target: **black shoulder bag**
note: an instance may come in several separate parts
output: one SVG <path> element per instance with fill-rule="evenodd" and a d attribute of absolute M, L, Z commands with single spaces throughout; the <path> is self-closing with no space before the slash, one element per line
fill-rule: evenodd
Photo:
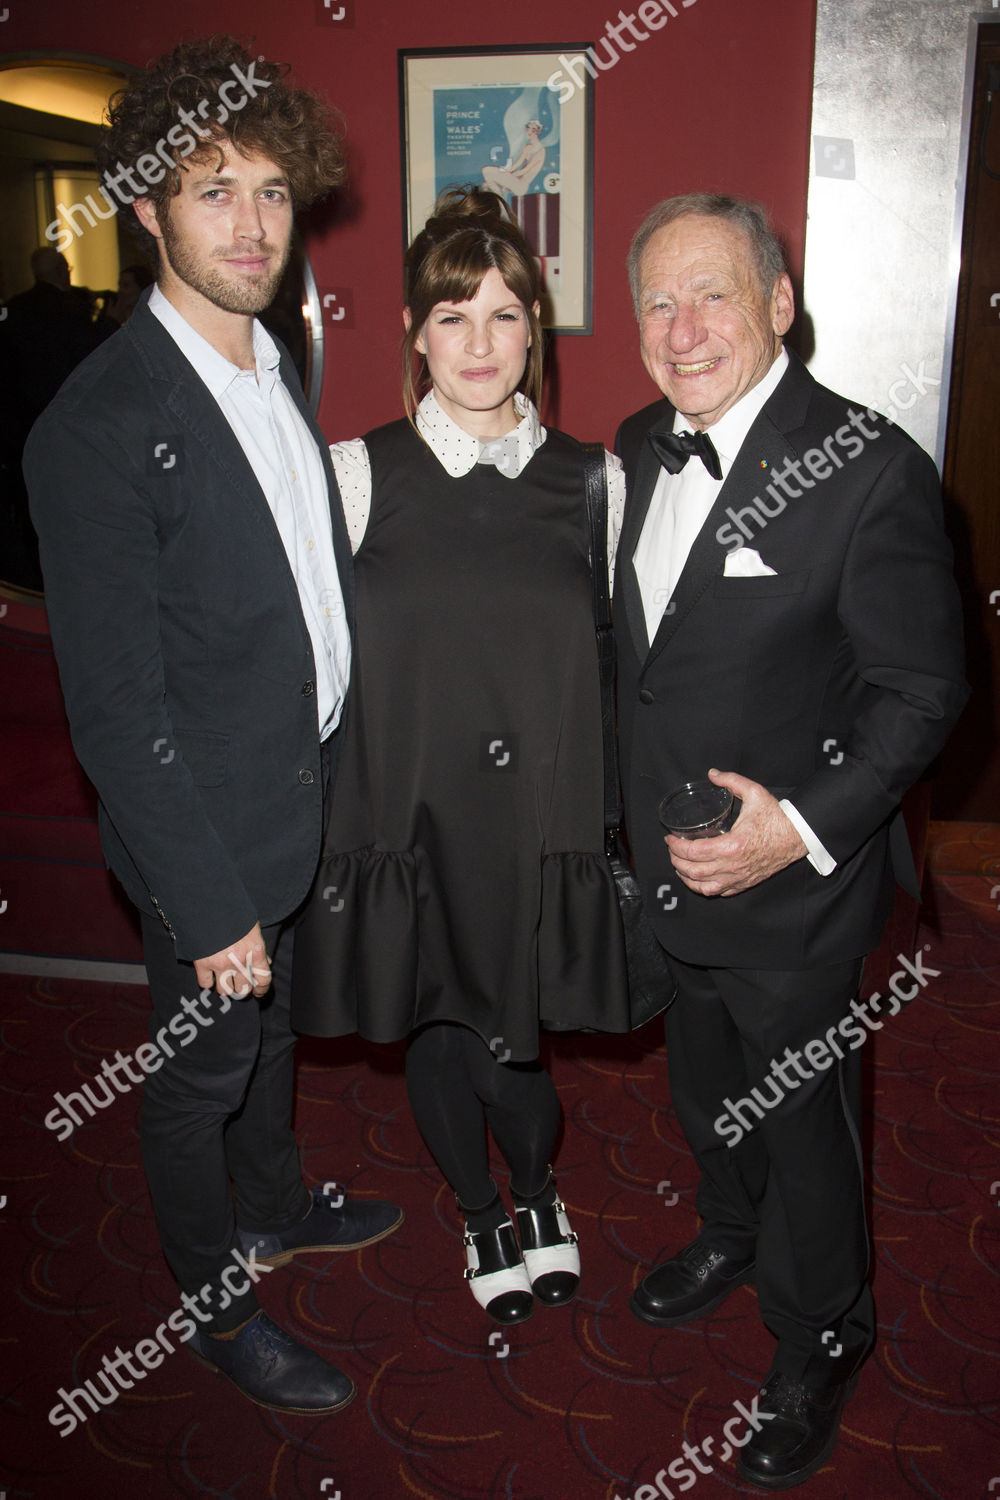
<path fill-rule="evenodd" d="M 638 1028 L 665 1010 L 676 996 L 676 985 L 665 951 L 657 940 L 646 917 L 638 881 L 621 845 L 622 806 L 619 785 L 614 695 L 615 651 L 608 587 L 607 552 L 607 485 L 604 448 L 599 444 L 584 444 L 585 483 L 590 532 L 591 569 L 601 691 L 604 773 L 605 848 L 615 882 L 621 917 L 627 964 L 632 1029 Z"/>

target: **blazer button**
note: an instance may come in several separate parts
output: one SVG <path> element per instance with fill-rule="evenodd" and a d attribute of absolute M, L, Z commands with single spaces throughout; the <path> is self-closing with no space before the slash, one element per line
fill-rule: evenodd
<path fill-rule="evenodd" d="M 311 785 L 315 780 L 313 772 L 307 769 L 302 769 L 298 774 L 298 779 L 301 785 Z"/>
<path fill-rule="evenodd" d="M 655 700 L 653 692 L 645 687 L 639 690 L 639 701 L 645 705 L 652 704 Z"/>
<path fill-rule="evenodd" d="M 301 694 L 304 696 L 311 696 L 315 690 L 315 686 L 313 680 L 308 680 L 303 685 L 301 689 Z"/>

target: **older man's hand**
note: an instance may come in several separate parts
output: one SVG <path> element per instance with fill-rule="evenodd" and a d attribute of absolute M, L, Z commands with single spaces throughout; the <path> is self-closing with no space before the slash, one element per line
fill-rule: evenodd
<path fill-rule="evenodd" d="M 736 773 L 713 771 L 708 776 L 715 784 L 729 788 L 743 802 L 740 814 L 730 833 L 711 838 L 690 841 L 671 834 L 665 838 L 675 870 L 690 889 L 704 896 L 731 896 L 756 885 L 805 856 L 807 846 L 772 794 L 763 786 Z"/>

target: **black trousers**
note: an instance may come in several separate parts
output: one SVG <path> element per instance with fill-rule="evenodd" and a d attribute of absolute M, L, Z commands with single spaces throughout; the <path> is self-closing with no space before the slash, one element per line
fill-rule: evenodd
<path fill-rule="evenodd" d="M 181 1288 L 212 1314 L 205 1326 L 221 1332 L 237 1327 L 258 1309 L 253 1283 L 237 1295 L 223 1288 L 219 1278 L 228 1265 L 238 1268 L 229 1278 L 235 1289 L 250 1280 L 233 1258 L 237 1227 L 259 1233 L 276 1233 L 306 1216 L 312 1199 L 302 1180 L 297 1144 L 291 1125 L 295 1037 L 289 1023 L 290 979 L 294 929 L 291 923 L 262 929 L 272 966 L 272 986 L 265 997 L 225 1000 L 212 991 L 201 1001 L 192 963 L 177 961 L 172 940 L 158 919 L 142 916 L 144 955 L 153 1003 L 149 1037 L 160 1053 L 173 1052 L 146 1080 L 141 1118 L 141 1146 L 150 1193 L 164 1252 Z"/>
<path fill-rule="evenodd" d="M 869 1254 L 860 1141 L 860 1055 L 863 1042 L 851 1050 L 849 1038 L 870 1034 L 848 1009 L 860 983 L 863 959 L 806 971 L 732 970 L 693 966 L 673 959 L 680 993 L 665 1022 L 672 1102 L 701 1172 L 696 1204 L 704 1222 L 700 1237 L 713 1248 L 741 1258 L 753 1253 L 761 1318 L 779 1341 L 774 1366 L 795 1379 L 818 1364 L 827 1369 L 836 1344 L 855 1350 L 872 1342 L 875 1314 L 866 1278 Z M 812 1066 L 801 1049 L 819 1040 L 810 1052 L 817 1063 L 828 1056 L 829 1066 Z M 787 1049 L 800 1053 L 799 1067 L 788 1061 Z"/>

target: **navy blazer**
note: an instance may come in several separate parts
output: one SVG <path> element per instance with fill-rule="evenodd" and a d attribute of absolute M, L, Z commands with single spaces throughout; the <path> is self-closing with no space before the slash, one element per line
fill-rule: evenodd
<path fill-rule="evenodd" d="M 39 535 L 48 614 L 76 753 L 99 794 L 102 842 L 108 862 L 140 909 L 160 912 L 175 935 L 178 958 L 195 959 L 218 951 L 253 928 L 288 917 L 305 898 L 317 865 L 323 830 L 323 784 L 312 649 L 293 575 L 277 528 L 255 474 L 217 403 L 144 299 L 124 327 L 76 369 L 34 427 L 24 457 L 33 517 Z M 354 601 L 351 552 L 327 444 L 305 402 L 294 368 L 282 350 L 280 373 L 317 442 L 327 479 L 335 551 L 351 633 Z"/>
<path fill-rule="evenodd" d="M 939 752 L 965 700 L 960 604 L 942 523 L 939 479 L 930 458 L 900 430 L 819 385 L 793 354 L 787 372 L 755 421 L 695 543 L 652 643 L 648 643 L 641 598 L 632 560 L 660 469 L 646 434 L 672 430 L 675 408 L 662 399 L 625 421 L 616 445 L 625 462 L 628 495 L 616 569 L 615 610 L 623 787 L 629 836 L 657 935 L 670 952 L 691 963 L 732 967 L 798 968 L 860 957 L 876 946 L 893 899 L 889 831 L 904 793 Z M 825 879 L 804 859 L 736 897 L 708 898 L 689 891 L 673 870 L 656 814 L 664 793 L 714 767 L 745 775 L 792 802 L 839 864 Z M 774 576 L 725 577 L 726 554 L 740 545 L 755 549 Z M 776 471 L 788 476 L 784 490 L 772 480 Z M 902 839 L 893 850 L 908 859 Z"/>

